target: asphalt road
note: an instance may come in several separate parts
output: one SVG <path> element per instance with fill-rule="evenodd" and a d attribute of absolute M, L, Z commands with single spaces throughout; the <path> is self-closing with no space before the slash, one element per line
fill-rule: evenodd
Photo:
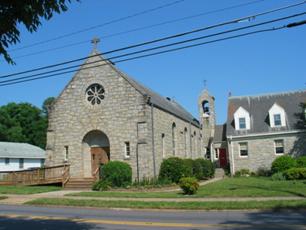
<path fill-rule="evenodd" d="M 134 210 L 117 210 L 76 208 L 20 206 L 0 205 L 0 230 L 37 230 L 59 230 L 63 229 L 68 230 L 84 230 L 101 229 L 105 230 L 154 229 L 186 229 L 193 230 L 200 229 L 225 230 L 244 229 L 249 230 L 260 229 L 295 230 L 306 229 L 306 211 L 284 211 L 280 212 L 252 211 L 160 211 Z"/>

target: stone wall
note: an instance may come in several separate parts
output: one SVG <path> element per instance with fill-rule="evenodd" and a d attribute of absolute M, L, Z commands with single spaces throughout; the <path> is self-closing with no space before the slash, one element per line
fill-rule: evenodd
<path fill-rule="evenodd" d="M 284 140 L 284 150 L 285 154 L 289 154 L 295 156 L 306 154 L 306 147 L 305 143 L 306 135 L 304 134 L 299 134 L 293 133 L 291 134 L 276 134 L 268 136 L 252 137 L 246 137 L 237 139 L 229 140 L 228 148 L 230 160 L 231 168 L 233 174 L 237 171 L 243 169 L 248 169 L 255 172 L 260 168 L 265 168 L 270 169 L 272 163 L 274 159 L 275 159 L 282 154 L 276 154 L 275 151 L 274 141 L 282 139 Z M 248 143 L 248 157 L 241 157 L 239 153 L 239 143 L 246 142 Z M 302 141 L 305 144 L 301 144 Z"/>
<path fill-rule="evenodd" d="M 148 98 L 135 89 L 126 78 L 111 65 L 107 64 L 96 68 L 87 69 L 83 68 L 75 75 L 57 99 L 49 115 L 49 124 L 47 136 L 47 154 L 46 165 L 50 166 L 66 163 L 70 163 L 70 172 L 72 177 L 92 177 L 90 146 L 83 141 L 86 134 L 94 130 L 98 130 L 102 132 L 107 136 L 110 147 L 110 160 L 118 160 L 127 162 L 131 165 L 133 172 L 133 178 L 136 179 L 139 175 L 139 179 L 158 176 L 159 168 L 163 158 L 173 156 L 172 147 L 172 124 L 176 123 L 175 134 L 175 139 L 176 145 L 175 152 L 175 156 L 182 157 L 196 158 L 202 156 L 201 142 L 201 136 L 199 128 L 189 123 L 156 107 L 152 108 L 147 102 Z M 103 86 L 105 91 L 101 104 L 91 105 L 86 99 L 85 93 L 87 88 L 93 83 L 97 83 Z M 130 142 L 130 157 L 125 157 L 125 142 Z M 162 154 L 161 137 L 164 133 L 164 141 L 165 155 Z M 86 61 L 88 62 L 103 60 L 100 57 L 92 57 Z M 185 152 L 184 129 L 188 129 L 186 134 L 187 140 L 186 152 Z M 65 162 L 67 147 L 68 149 L 68 158 Z"/>
<path fill-rule="evenodd" d="M 91 177 L 90 165 L 91 160 L 89 151 L 83 149 L 82 142 L 85 135 L 92 130 L 99 130 L 105 133 L 109 140 L 110 144 L 110 160 L 120 160 L 128 162 L 133 167 L 133 175 L 136 175 L 136 155 L 137 129 L 137 124 L 146 120 L 146 115 L 144 111 L 144 99 L 142 95 L 114 70 L 113 66 L 105 65 L 98 68 L 86 69 L 81 69 L 72 79 L 57 99 L 50 115 L 47 137 L 47 154 L 46 165 L 55 165 L 64 163 L 65 155 L 65 146 L 68 146 L 69 152 L 68 163 L 72 166 L 70 167 L 72 177 Z M 100 105 L 92 105 L 85 99 L 85 92 L 88 86 L 94 83 L 101 84 L 105 90 L 105 97 Z M 124 158 L 125 142 L 130 142 L 131 154 L 130 158 Z M 100 60 L 100 57 L 93 57 L 87 61 L 93 61 Z M 143 151 L 148 152 L 146 145 Z"/>

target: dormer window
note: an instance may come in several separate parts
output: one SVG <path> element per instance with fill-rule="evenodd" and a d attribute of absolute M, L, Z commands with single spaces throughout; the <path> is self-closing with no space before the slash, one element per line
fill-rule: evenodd
<path fill-rule="evenodd" d="M 241 117 L 243 118 L 239 118 L 239 129 L 246 129 L 246 121 L 245 117 Z"/>
<path fill-rule="evenodd" d="M 274 114 L 274 126 L 281 126 L 281 115 L 279 114 Z"/>
<path fill-rule="evenodd" d="M 249 112 L 242 107 L 239 107 L 234 114 L 234 119 L 235 129 L 238 130 L 249 130 L 250 128 L 250 116 Z"/>
<path fill-rule="evenodd" d="M 272 128 L 277 127 L 282 127 L 286 126 L 285 114 L 285 110 L 280 106 L 276 103 L 270 108 L 269 113 L 269 117 L 270 125 Z"/>

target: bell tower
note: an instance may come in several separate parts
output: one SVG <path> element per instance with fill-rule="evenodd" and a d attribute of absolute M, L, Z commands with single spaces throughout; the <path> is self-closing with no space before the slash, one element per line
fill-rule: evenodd
<path fill-rule="evenodd" d="M 211 159 L 211 146 L 214 135 L 215 127 L 215 98 L 209 94 L 208 90 L 204 89 L 200 95 L 198 100 L 198 104 L 200 119 L 200 123 L 202 127 L 202 149 L 204 149 L 205 156 L 204 157 L 208 159 Z"/>

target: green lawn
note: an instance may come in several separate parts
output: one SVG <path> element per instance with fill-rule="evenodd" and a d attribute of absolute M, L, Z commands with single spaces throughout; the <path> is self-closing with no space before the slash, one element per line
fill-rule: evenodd
<path fill-rule="evenodd" d="M 227 178 L 223 180 L 219 181 L 200 187 L 197 194 L 192 196 L 184 196 L 180 191 L 176 192 L 133 192 L 129 191 L 119 192 L 114 191 L 94 192 L 83 192 L 75 194 L 68 194 L 68 196 L 75 196 L 98 197 L 118 197 L 141 198 L 175 198 L 198 197 L 262 197 L 285 196 L 297 196 L 306 197 L 306 181 L 273 181 L 269 178 L 248 177 L 248 178 L 243 177 L 239 178 Z"/>
<path fill-rule="evenodd" d="M 31 194 L 48 192 L 61 190 L 62 189 L 61 187 L 53 186 L 2 186 L 1 184 L 0 189 L 0 194 L 21 194 L 19 195 L 26 194 Z"/>
<path fill-rule="evenodd" d="M 94 200 L 95 199 L 87 200 L 65 199 L 55 198 L 46 198 L 42 199 L 38 199 L 30 201 L 25 204 L 32 205 L 56 205 L 65 206 L 88 207 L 111 208 L 127 208 L 150 209 L 178 209 L 201 210 L 212 210 L 235 209 L 297 209 L 306 208 L 306 200 L 300 200 L 278 201 L 255 201 L 233 202 L 156 202 L 134 201 L 116 201 Z"/>

